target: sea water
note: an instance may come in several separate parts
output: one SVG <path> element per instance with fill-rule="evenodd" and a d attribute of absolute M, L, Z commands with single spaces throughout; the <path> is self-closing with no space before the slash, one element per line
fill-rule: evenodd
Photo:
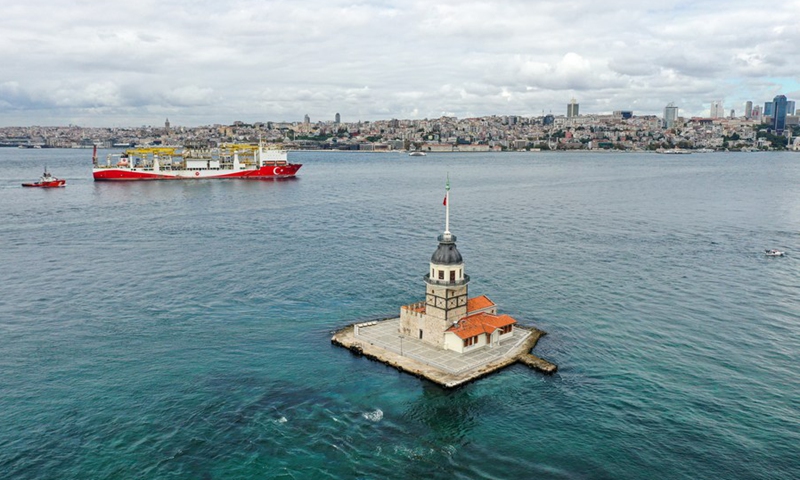
<path fill-rule="evenodd" d="M 609 153 L 432 154 L 428 156 L 324 152 L 291 152 L 289 160 L 305 164 L 295 180 L 93 183 L 89 150 L 0 150 L 0 479 L 139 478 L 552 478 L 556 479 L 719 478 L 798 478 L 800 434 L 800 155 L 791 153 L 718 153 L 675 156 Z M 470 295 L 488 295 L 504 313 L 549 332 L 533 352 L 559 365 L 559 373 L 548 377 L 517 365 L 451 392 L 330 345 L 331 332 L 352 322 L 397 315 L 401 306 L 424 298 L 424 275 L 444 224 L 444 183 L 450 175 L 451 226 L 471 278 Z M 20 183 L 37 179 L 43 166 L 68 183 L 62 190 L 23 189 Z M 763 255 L 771 247 L 788 252 L 782 259 Z"/>

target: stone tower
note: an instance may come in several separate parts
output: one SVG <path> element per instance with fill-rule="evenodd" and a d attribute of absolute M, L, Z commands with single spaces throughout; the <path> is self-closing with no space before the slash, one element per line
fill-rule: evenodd
<path fill-rule="evenodd" d="M 427 343 L 442 347 L 444 346 L 444 332 L 467 314 L 469 276 L 465 274 L 463 259 L 456 246 L 456 238 L 449 230 L 449 193 L 450 187 L 448 178 L 444 202 L 445 208 L 445 230 L 438 238 L 439 244 L 430 261 L 429 272 L 424 278 L 426 286 L 426 294 L 424 303 L 401 308 L 401 333 L 417 338 Z"/>

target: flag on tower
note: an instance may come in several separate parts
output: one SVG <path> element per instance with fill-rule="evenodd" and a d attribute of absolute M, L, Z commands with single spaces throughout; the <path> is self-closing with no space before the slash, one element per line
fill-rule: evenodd
<path fill-rule="evenodd" d="M 446 206 L 447 204 L 447 196 L 445 196 L 443 201 L 443 205 Z"/>

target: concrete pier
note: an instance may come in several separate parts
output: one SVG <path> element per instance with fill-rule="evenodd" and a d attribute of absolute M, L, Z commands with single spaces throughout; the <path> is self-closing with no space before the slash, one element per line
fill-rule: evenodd
<path fill-rule="evenodd" d="M 534 328 L 516 325 L 512 337 L 505 339 L 498 345 L 463 354 L 434 347 L 417 339 L 398 334 L 400 318 L 394 318 L 350 325 L 335 332 L 331 340 L 333 344 L 349 349 L 354 353 L 383 363 L 399 370 L 431 381 L 445 388 L 453 388 L 478 379 L 518 362 L 525 364 L 531 368 L 546 374 L 551 374 L 557 371 L 557 366 L 529 353 L 539 339 L 547 333 Z"/>

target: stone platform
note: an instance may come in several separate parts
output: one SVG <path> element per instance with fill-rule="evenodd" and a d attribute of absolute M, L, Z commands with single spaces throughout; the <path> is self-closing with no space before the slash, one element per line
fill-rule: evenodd
<path fill-rule="evenodd" d="M 353 352 L 381 362 L 405 372 L 431 381 L 445 388 L 453 388 L 475 380 L 518 362 L 547 374 L 552 374 L 557 370 L 557 366 L 529 353 L 539 340 L 546 332 L 530 327 L 516 325 L 511 338 L 505 339 L 498 345 L 463 354 L 438 348 L 411 337 L 398 334 L 400 318 L 393 318 L 379 321 L 354 324 L 335 332 L 331 340 L 333 344 L 347 348 Z"/>

